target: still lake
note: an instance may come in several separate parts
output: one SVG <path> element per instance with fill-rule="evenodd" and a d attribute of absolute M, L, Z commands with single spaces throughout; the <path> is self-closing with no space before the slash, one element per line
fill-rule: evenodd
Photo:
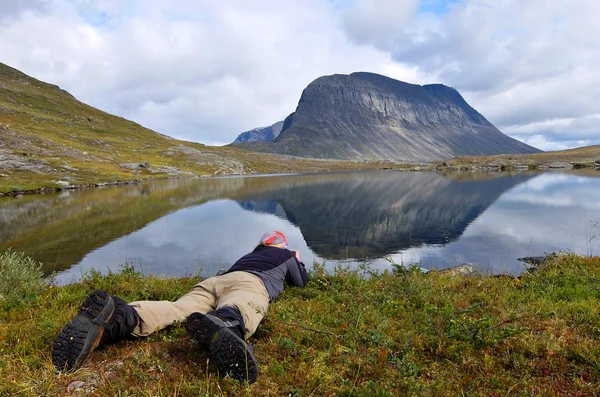
<path fill-rule="evenodd" d="M 418 265 L 426 269 L 445 268 L 468 262 L 478 264 L 485 272 L 517 274 L 525 269 L 517 258 L 563 250 L 587 255 L 600 253 L 600 180 L 592 170 L 588 175 L 549 173 L 459 173 L 451 175 L 429 172 L 370 171 L 337 173 L 169 180 L 155 181 L 121 187 L 109 187 L 0 199 L 0 252 L 9 248 L 24 252 L 42 263 L 46 274 L 54 273 L 57 284 L 73 283 L 93 267 L 101 272 L 116 271 L 127 261 L 143 273 L 179 276 L 198 274 L 210 276 L 234 263 L 239 257 L 252 250 L 263 233 L 274 228 L 288 236 L 290 248 L 299 250 L 303 262 L 310 266 L 315 260 L 331 269 L 340 263 L 355 266 L 365 261 L 377 269 L 391 268 L 390 262 Z"/>

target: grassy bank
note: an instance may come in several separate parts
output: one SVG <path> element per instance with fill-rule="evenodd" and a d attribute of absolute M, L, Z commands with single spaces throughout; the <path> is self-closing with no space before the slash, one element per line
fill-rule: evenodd
<path fill-rule="evenodd" d="M 458 156 L 437 165 L 436 168 L 442 170 L 512 170 L 517 169 L 521 170 L 525 169 L 534 170 L 570 169 L 571 167 L 575 169 L 586 169 L 593 172 L 590 175 L 598 175 L 592 171 L 598 168 L 596 161 L 600 161 L 600 145 L 589 146 L 571 149 L 530 154 L 525 155 L 519 154 L 505 154 L 489 156 Z"/>
<path fill-rule="evenodd" d="M 364 276 L 365 272 L 340 269 L 329 274 L 318 268 L 312 271 L 310 284 L 304 289 L 290 288 L 271 306 L 269 313 L 252 340 L 260 366 L 259 380 L 250 386 L 227 379 L 219 379 L 206 354 L 200 350 L 179 325 L 140 341 L 127 341 L 95 351 L 84 367 L 75 373 L 57 376 L 50 361 L 50 345 L 61 328 L 75 313 L 82 299 L 93 290 L 103 288 L 128 300 L 151 299 L 176 299 L 198 281 L 197 276 L 179 279 L 144 277 L 129 268 L 107 276 L 90 272 L 80 284 L 42 287 L 38 294 L 24 294 L 18 299 L 7 300 L 7 291 L 17 291 L 20 283 L 35 277 L 35 267 L 0 281 L 13 286 L 0 285 L 0 395 L 66 395 L 68 385 L 76 381 L 84 382 L 77 394 L 106 396 L 269 395 L 315 396 L 324 395 L 362 396 L 391 395 L 592 395 L 600 393 L 600 288 L 600 257 L 565 256 L 557 259 L 539 271 L 518 278 L 462 276 L 397 268 L 395 272 Z M 4 255 L 0 260 L 5 271 L 8 261 Z M 11 258 L 11 265 L 24 258 Z"/>

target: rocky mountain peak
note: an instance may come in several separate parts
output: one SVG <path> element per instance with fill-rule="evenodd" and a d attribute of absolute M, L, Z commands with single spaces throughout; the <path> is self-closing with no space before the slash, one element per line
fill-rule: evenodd
<path fill-rule="evenodd" d="M 403 82 L 381 75 L 365 72 L 357 72 L 349 75 L 337 74 L 317 78 L 304 89 L 295 111 L 285 119 L 281 133 L 269 144 L 244 146 L 253 150 L 274 152 L 306 157 L 361 160 L 368 159 L 378 160 L 425 161 L 450 158 L 459 155 L 488 155 L 506 153 L 534 153 L 538 150 L 503 134 L 466 102 L 456 89 L 441 84 L 419 85 Z"/>

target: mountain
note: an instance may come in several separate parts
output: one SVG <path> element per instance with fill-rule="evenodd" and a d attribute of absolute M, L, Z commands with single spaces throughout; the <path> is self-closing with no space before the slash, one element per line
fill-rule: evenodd
<path fill-rule="evenodd" d="M 241 133 L 236 139 L 233 143 L 248 142 L 269 142 L 275 139 L 280 133 L 282 129 L 284 122 L 280 121 L 270 126 L 254 128 L 254 129 Z"/>
<path fill-rule="evenodd" d="M 456 90 L 441 84 L 423 85 L 410 84 L 372 73 L 359 72 L 348 75 L 339 74 L 321 77 L 309 84 L 303 91 L 296 110 L 285 119 L 282 131 L 271 143 L 237 143 L 242 147 L 257 151 L 272 152 L 306 157 L 363 160 L 399 160 L 413 162 L 447 159 L 461 155 L 526 154 L 541 151 L 505 135 L 468 104 Z"/>

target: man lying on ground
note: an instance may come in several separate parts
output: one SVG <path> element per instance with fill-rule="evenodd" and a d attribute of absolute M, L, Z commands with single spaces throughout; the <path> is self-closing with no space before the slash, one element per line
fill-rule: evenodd
<path fill-rule="evenodd" d="M 77 315 L 64 327 L 52 346 L 52 362 L 59 371 L 72 371 L 80 367 L 95 348 L 104 344 L 113 343 L 130 335 L 143 337 L 180 321 L 185 321 L 185 329 L 201 346 L 209 351 L 211 359 L 215 362 L 222 377 L 228 375 L 240 381 L 254 382 L 258 375 L 258 367 L 251 345 L 245 342 L 255 331 L 267 311 L 269 302 L 278 297 L 284 289 L 285 282 L 303 288 L 308 280 L 307 272 L 297 251 L 289 250 L 286 237 L 280 231 L 272 231 L 263 235 L 257 247 L 250 253 L 242 257 L 226 273 L 200 281 L 191 291 L 174 302 L 166 301 L 138 301 L 127 304 L 124 300 L 101 290 L 93 292 L 83 302 Z"/>

